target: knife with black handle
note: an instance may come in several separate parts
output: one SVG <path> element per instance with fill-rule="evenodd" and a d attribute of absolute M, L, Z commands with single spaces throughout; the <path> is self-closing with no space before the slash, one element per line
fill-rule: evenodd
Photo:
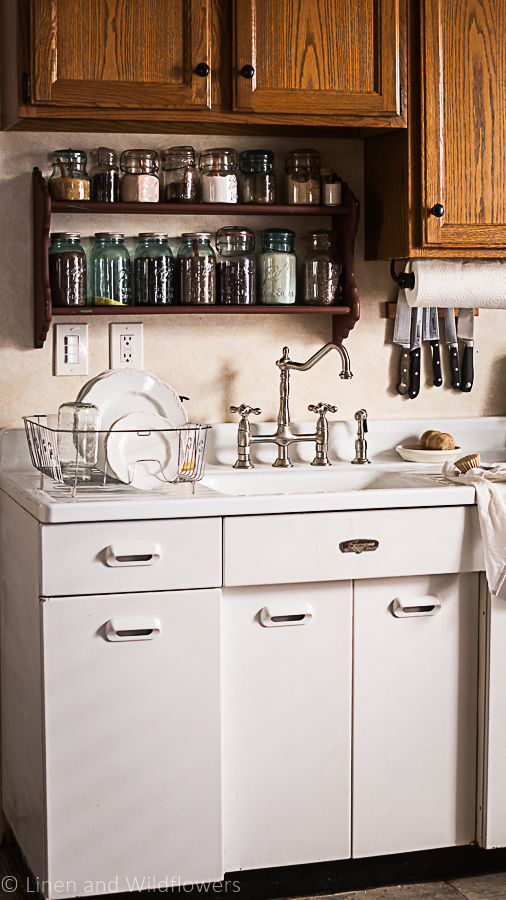
<path fill-rule="evenodd" d="M 451 385 L 456 390 L 460 390 L 461 380 L 460 365 L 459 361 L 457 335 L 456 330 L 454 309 L 450 308 L 445 308 L 444 312 L 445 320 L 445 338 L 449 351 L 451 371 Z"/>
<path fill-rule="evenodd" d="M 473 354 L 474 336 L 474 309 L 470 308 L 460 308 L 459 311 L 457 330 L 458 338 L 462 340 L 464 344 L 464 350 L 462 364 L 460 390 L 464 392 L 470 392 L 473 386 L 474 374 Z"/>
<path fill-rule="evenodd" d="M 393 342 L 402 348 L 399 363 L 399 381 L 396 387 L 399 394 L 404 395 L 408 393 L 409 383 L 410 353 L 411 310 L 407 302 L 404 290 L 400 290 L 398 298 L 394 330 Z"/>
<path fill-rule="evenodd" d="M 433 373 L 433 385 L 437 387 L 441 386 L 443 382 L 442 376 L 440 346 L 439 341 L 439 334 L 438 313 L 436 308 L 424 308 L 423 313 L 423 317 L 422 340 L 429 342 L 431 349 Z"/>
<path fill-rule="evenodd" d="M 419 395 L 420 385 L 421 359 L 421 343 L 422 321 L 423 308 L 414 308 L 412 314 L 411 337 L 411 346 L 410 355 L 411 359 L 410 366 L 410 380 L 409 395 L 411 399 L 415 399 Z"/>

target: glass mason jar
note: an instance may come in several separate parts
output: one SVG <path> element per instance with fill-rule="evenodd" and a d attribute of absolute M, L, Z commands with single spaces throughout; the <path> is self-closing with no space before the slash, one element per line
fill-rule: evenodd
<path fill-rule="evenodd" d="M 134 257 L 134 296 L 136 305 L 168 305 L 173 303 L 174 297 L 174 261 L 172 252 L 168 244 L 168 235 L 163 233 L 140 233 L 139 242 Z"/>
<path fill-rule="evenodd" d="M 53 171 L 48 186 L 52 199 L 57 200 L 90 200 L 90 181 L 86 170 L 87 162 L 86 152 L 67 149 L 53 152 L 52 159 Z"/>
<path fill-rule="evenodd" d="M 91 199 L 95 202 L 118 202 L 119 198 L 119 179 L 118 156 L 116 151 L 104 147 L 100 147 L 97 152 L 97 160 L 92 170 L 91 177 Z"/>
<path fill-rule="evenodd" d="M 54 233 L 50 235 L 49 260 L 49 274 L 52 302 L 53 307 L 85 306 L 87 302 L 86 278 L 87 270 L 86 254 L 80 243 L 80 233 Z"/>
<path fill-rule="evenodd" d="M 58 446 L 62 476 L 65 482 L 87 481 L 91 479 L 92 469 L 97 464 L 98 442 L 98 434 L 100 414 L 99 409 L 92 404 L 76 402 L 70 402 L 60 405 L 58 416 Z"/>
<path fill-rule="evenodd" d="M 259 258 L 259 283 L 260 303 L 270 305 L 280 305 L 294 304 L 296 299 L 296 258 L 293 248 L 295 235 L 293 231 L 280 229 L 269 229 L 262 232 L 262 252 Z"/>
<path fill-rule="evenodd" d="M 250 305 L 255 303 L 255 284 L 254 233 L 248 229 L 232 226 L 220 228 L 216 235 L 216 246 L 218 251 L 217 264 L 218 288 L 218 302 L 223 305 Z"/>
<path fill-rule="evenodd" d="M 327 306 L 332 305 L 340 305 L 342 294 L 342 286 L 341 282 L 342 264 L 336 248 L 336 234 L 330 231 L 316 230 L 306 235 L 307 248 L 302 260 L 302 301 L 307 304 Z"/>
<path fill-rule="evenodd" d="M 95 243 L 90 256 L 90 292 L 93 305 L 129 305 L 131 301 L 131 278 L 130 257 L 127 249 L 124 245 L 124 233 L 95 233 Z"/>
<path fill-rule="evenodd" d="M 197 203 L 198 173 L 196 166 L 194 148 L 189 146 L 167 148 L 162 154 L 164 195 L 166 202 Z"/>
<path fill-rule="evenodd" d="M 178 252 L 179 292 L 179 303 L 195 305 L 200 304 L 216 304 L 216 258 L 210 243 L 211 233 L 186 233 L 181 235 L 182 242 Z"/>
<path fill-rule="evenodd" d="M 159 180 L 158 176 L 159 166 L 159 158 L 156 151 L 143 149 L 125 150 L 121 155 L 120 164 L 123 175 L 120 188 L 121 202 L 159 202 Z"/>
<path fill-rule="evenodd" d="M 240 157 L 240 168 L 241 172 L 240 187 L 240 202 L 244 204 L 276 204 L 276 176 L 274 172 L 274 153 L 270 151 L 258 150 L 250 150 L 242 153 Z"/>
<path fill-rule="evenodd" d="M 201 197 L 203 203 L 237 203 L 238 195 L 237 177 L 236 173 L 237 165 L 237 155 L 234 149 L 226 148 L 206 149 L 200 156 L 199 166 L 201 173 Z"/>
<path fill-rule="evenodd" d="M 314 150 L 302 150 L 293 151 L 287 154 L 285 162 L 285 191 L 287 204 L 299 204 L 316 205 L 320 204 L 321 196 L 320 170 L 321 160 L 319 153 Z"/>

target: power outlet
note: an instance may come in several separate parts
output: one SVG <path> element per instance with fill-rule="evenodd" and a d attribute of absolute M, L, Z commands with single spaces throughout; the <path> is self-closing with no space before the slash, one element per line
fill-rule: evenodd
<path fill-rule="evenodd" d="M 143 323 L 110 323 L 110 368 L 115 369 L 120 368 L 143 369 Z"/>
<path fill-rule="evenodd" d="M 55 327 L 55 375 L 88 375 L 88 324 L 70 325 L 58 323 Z"/>

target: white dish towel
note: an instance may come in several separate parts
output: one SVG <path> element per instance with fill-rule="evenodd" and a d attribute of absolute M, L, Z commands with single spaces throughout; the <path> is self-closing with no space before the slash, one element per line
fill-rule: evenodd
<path fill-rule="evenodd" d="M 406 298 L 410 307 L 483 308 L 506 308 L 506 260 L 438 259 L 415 259 L 408 262 L 405 271 L 415 273 L 415 288 L 406 290 Z"/>
<path fill-rule="evenodd" d="M 484 548 L 486 574 L 490 591 L 493 595 L 497 595 L 506 579 L 506 464 L 500 464 L 489 470 L 474 469 L 462 474 L 452 462 L 446 462 L 443 468 L 443 475 L 454 483 L 471 485 L 475 487 L 481 532 Z"/>

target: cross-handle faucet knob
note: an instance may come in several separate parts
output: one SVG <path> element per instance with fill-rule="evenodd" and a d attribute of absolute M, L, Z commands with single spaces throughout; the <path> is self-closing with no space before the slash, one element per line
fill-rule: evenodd
<path fill-rule="evenodd" d="M 312 463 L 313 466 L 327 466 L 331 464 L 328 458 L 328 450 L 329 426 L 325 415 L 329 412 L 336 413 L 338 408 L 327 403 L 321 402 L 315 405 L 309 405 L 308 410 L 315 413 L 319 416 L 316 427 L 316 455 Z"/>
<path fill-rule="evenodd" d="M 250 445 L 251 431 L 249 419 L 249 414 L 260 415 L 261 409 L 252 407 L 246 404 L 242 404 L 239 406 L 230 406 L 230 412 L 235 413 L 239 413 L 241 417 L 239 422 L 238 431 L 238 458 L 234 465 L 234 468 L 241 469 L 250 469 L 254 467 L 251 461 L 251 454 Z"/>
<path fill-rule="evenodd" d="M 308 410 L 317 414 L 321 416 L 325 416 L 329 412 L 334 413 L 338 411 L 338 408 L 327 403 L 320 402 L 316 405 L 309 405 Z"/>
<path fill-rule="evenodd" d="M 239 407 L 233 406 L 230 407 L 230 412 L 235 413 L 239 413 L 242 418 L 247 418 L 250 414 L 259 415 L 261 414 L 261 408 L 253 408 L 246 404 L 241 404 Z"/>

